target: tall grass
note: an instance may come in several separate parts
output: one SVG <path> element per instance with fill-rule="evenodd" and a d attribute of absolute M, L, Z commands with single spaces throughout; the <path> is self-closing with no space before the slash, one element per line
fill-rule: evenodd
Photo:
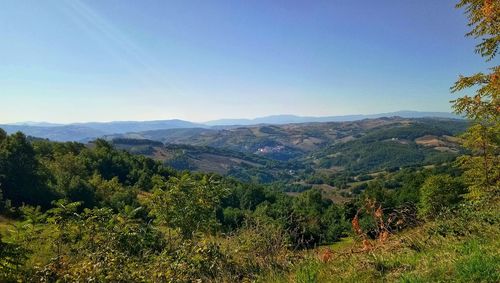
<path fill-rule="evenodd" d="M 409 283 L 430 282 L 500 282 L 500 242 L 498 238 L 500 234 L 500 215 L 496 206 L 491 206 L 487 209 L 482 208 L 474 210 L 469 207 L 465 207 L 460 211 L 445 215 L 441 218 L 390 236 L 386 241 L 370 240 L 370 250 L 363 249 L 363 239 L 340 245 L 332 245 L 329 249 L 333 252 L 327 261 L 322 260 L 323 247 L 316 252 L 311 252 L 302 263 L 296 265 L 290 273 L 282 274 L 280 281 L 274 277 L 273 282 L 405 282 Z"/>

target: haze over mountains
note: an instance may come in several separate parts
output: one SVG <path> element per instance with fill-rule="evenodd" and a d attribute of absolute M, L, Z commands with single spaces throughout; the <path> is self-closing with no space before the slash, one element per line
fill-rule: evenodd
<path fill-rule="evenodd" d="M 363 114 L 353 115 L 331 116 L 318 116 L 320 117 L 310 116 L 284 115 L 275 115 L 250 119 L 222 119 L 210 121 L 204 124 L 212 126 L 237 125 L 246 125 L 269 124 L 280 124 L 299 123 L 322 122 L 336 122 L 355 121 L 365 119 L 373 119 L 385 117 L 389 117 L 416 118 L 432 117 L 439 118 L 461 118 L 453 113 L 443 112 L 431 112 L 409 111 L 403 110 L 405 111 L 361 115 Z"/>
<path fill-rule="evenodd" d="M 443 112 L 397 111 L 397 112 L 363 115 L 354 115 L 336 116 L 318 117 L 287 115 L 276 115 L 256 118 L 254 119 L 223 119 L 210 121 L 203 123 L 197 123 L 176 119 L 168 120 L 146 121 L 128 121 L 94 122 L 63 124 L 43 122 L 22 122 L 0 125 L 7 133 L 12 133 L 21 131 L 28 135 L 58 141 L 86 141 L 107 135 L 128 133 L 161 130 L 189 128 L 201 128 L 255 125 L 262 124 L 281 124 L 300 123 L 323 122 L 336 122 L 353 121 L 386 117 L 419 118 L 427 117 L 448 118 L 461 118 L 455 114 Z"/>
<path fill-rule="evenodd" d="M 204 125 L 176 119 L 172 120 L 146 121 L 124 121 L 102 122 L 75 123 L 65 125 L 61 124 L 41 123 L 32 122 L 11 124 L 5 125 L 0 125 L 7 133 L 13 133 L 19 131 L 24 132 L 26 135 L 58 141 L 86 141 L 111 134 L 118 134 L 132 132 L 166 129 L 208 127 Z"/>

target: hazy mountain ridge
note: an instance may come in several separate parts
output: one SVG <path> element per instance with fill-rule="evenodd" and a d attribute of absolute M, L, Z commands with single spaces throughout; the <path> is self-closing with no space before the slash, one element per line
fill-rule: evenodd
<path fill-rule="evenodd" d="M 106 132 L 81 125 L 52 126 L 46 127 L 36 126 L 4 125 L 0 125 L 0 128 L 4 129 L 7 133 L 11 134 L 17 132 L 22 132 L 27 135 L 39 138 L 47 139 L 55 141 L 83 141 L 88 140 L 105 135 Z"/>
<path fill-rule="evenodd" d="M 213 126 L 249 125 L 266 124 L 279 124 L 298 123 L 321 122 L 340 122 L 353 121 L 365 119 L 373 119 L 385 117 L 392 117 L 396 116 L 404 118 L 423 118 L 425 117 L 442 118 L 458 119 L 462 117 L 455 114 L 446 112 L 429 112 L 409 111 L 403 110 L 405 111 L 389 112 L 387 113 L 350 115 L 332 116 L 308 116 L 286 115 L 274 115 L 252 119 L 220 119 L 206 122 L 205 124 Z"/>
<path fill-rule="evenodd" d="M 223 129 L 236 128 L 240 125 L 250 126 L 251 125 L 281 125 L 297 123 L 313 123 L 357 121 L 365 119 L 375 119 L 385 117 L 420 118 L 426 117 L 449 118 L 460 118 L 454 114 L 443 112 L 428 112 L 406 111 L 400 111 L 398 112 L 384 113 L 368 115 L 353 115 L 321 117 L 310 117 L 290 115 L 278 115 L 263 117 L 252 119 L 224 119 L 206 122 L 207 123 L 196 123 L 179 119 L 147 121 L 123 121 L 101 122 L 94 122 L 62 124 L 43 122 L 23 122 L 10 124 L 0 125 L 0 128 L 4 129 L 9 133 L 20 131 L 28 135 L 58 141 L 87 141 L 107 135 L 174 129 L 190 129 L 194 128 L 209 129 Z"/>
<path fill-rule="evenodd" d="M 33 122 L 25 123 L 19 123 L 4 125 L 0 125 L 7 133 L 12 133 L 20 131 L 28 135 L 58 141 L 87 141 L 107 135 L 153 130 L 166 129 L 186 128 L 207 127 L 207 126 L 186 121 L 175 119 L 173 120 L 143 121 L 126 121 L 104 122 L 75 123 L 66 125 L 62 125 L 46 123 L 37 123 Z M 49 125 L 47 126 L 38 126 L 40 125 Z"/>

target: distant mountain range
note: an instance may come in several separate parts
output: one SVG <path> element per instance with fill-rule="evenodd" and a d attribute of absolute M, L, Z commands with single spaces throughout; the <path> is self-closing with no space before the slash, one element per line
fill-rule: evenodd
<path fill-rule="evenodd" d="M 125 121 L 103 122 L 76 123 L 64 125 L 60 124 L 42 123 L 31 122 L 0 125 L 7 133 L 11 133 L 20 131 L 28 135 L 41 138 L 45 138 L 56 141 L 86 141 L 107 135 L 156 130 L 169 129 L 208 127 L 207 125 L 199 124 L 181 120 L 175 119 L 173 120 L 145 121 Z"/>
<path fill-rule="evenodd" d="M 339 122 L 354 121 L 366 119 L 373 119 L 385 117 L 419 118 L 431 117 L 436 118 L 446 118 L 457 119 L 462 118 L 455 114 L 447 112 L 430 112 L 408 111 L 396 111 L 398 112 L 381 113 L 377 114 L 357 115 L 331 116 L 316 117 L 310 116 L 282 115 L 275 115 L 250 119 L 225 119 L 215 120 L 204 123 L 204 124 L 212 126 L 248 125 L 269 124 L 282 124 L 299 123 L 322 122 Z"/>
<path fill-rule="evenodd" d="M 430 117 L 443 118 L 461 118 L 455 114 L 443 112 L 397 111 L 399 112 L 384 113 L 367 115 L 353 115 L 321 117 L 312 117 L 289 115 L 278 115 L 263 117 L 252 119 L 224 119 L 211 121 L 204 123 L 195 123 L 178 119 L 170 120 L 146 121 L 125 121 L 103 122 L 74 123 L 70 124 L 59 124 L 43 122 L 25 122 L 0 125 L 7 133 L 11 133 L 19 131 L 23 132 L 28 135 L 58 141 L 86 141 L 101 137 L 108 135 L 150 131 L 175 129 L 206 128 L 223 128 L 233 126 L 243 126 L 263 124 L 276 125 L 296 123 L 329 122 L 340 122 L 387 117 L 418 118 Z"/>

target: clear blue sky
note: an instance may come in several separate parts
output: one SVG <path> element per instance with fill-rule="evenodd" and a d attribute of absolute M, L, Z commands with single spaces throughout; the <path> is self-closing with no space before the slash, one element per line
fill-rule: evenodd
<path fill-rule="evenodd" d="M 248 118 L 273 114 L 324 115 L 363 114 L 401 110 L 450 111 L 450 87 L 459 74 L 468 74 L 485 68 L 485 63 L 473 52 L 475 40 L 464 38 L 467 28 L 463 11 L 454 9 L 454 0 L 357 0 L 302 1 L 286 0 L 219 1 L 161 0 L 31 0 L 0 0 L 0 123 L 22 121 L 72 122 L 80 121 L 141 120 L 180 118 L 195 121 L 204 121 L 219 118 Z"/>

